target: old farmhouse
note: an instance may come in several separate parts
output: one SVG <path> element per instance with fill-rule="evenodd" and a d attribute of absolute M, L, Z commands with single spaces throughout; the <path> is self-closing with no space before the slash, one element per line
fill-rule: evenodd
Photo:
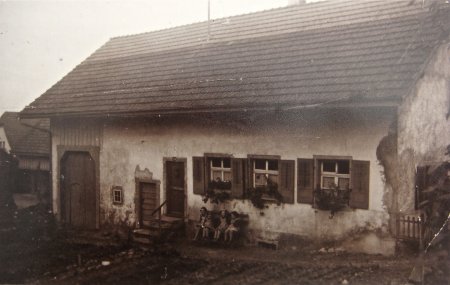
<path fill-rule="evenodd" d="M 377 0 L 349 1 L 344 0 L 303 4 L 193 24 L 147 33 L 113 38 L 100 48 L 21 112 L 21 118 L 50 118 L 52 147 L 53 209 L 62 223 L 84 229 L 121 228 L 145 228 L 155 216 L 152 212 L 160 206 L 164 215 L 180 219 L 190 225 L 199 218 L 199 208 L 222 209 L 248 214 L 250 238 L 272 240 L 312 239 L 316 241 L 340 241 L 343 246 L 368 252 L 391 253 L 394 249 L 395 220 L 398 214 L 415 214 L 415 167 L 431 162 L 444 160 L 445 147 L 450 143 L 450 5 L 442 1 Z"/>

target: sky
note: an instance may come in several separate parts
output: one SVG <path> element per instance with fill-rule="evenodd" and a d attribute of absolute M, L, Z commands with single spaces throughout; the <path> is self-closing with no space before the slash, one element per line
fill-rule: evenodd
<path fill-rule="evenodd" d="M 0 115 L 5 111 L 19 111 L 38 97 L 112 37 L 145 32 L 207 20 L 208 14 L 208 0 L 136 0 L 108 1 L 104 0 L 48 1 L 8 1 L 0 0 Z M 212 19 L 286 6 L 290 0 L 210 0 L 210 14 Z"/>

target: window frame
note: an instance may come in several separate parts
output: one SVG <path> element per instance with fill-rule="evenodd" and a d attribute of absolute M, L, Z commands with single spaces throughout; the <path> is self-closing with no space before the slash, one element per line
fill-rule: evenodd
<path fill-rule="evenodd" d="M 349 184 L 348 189 L 352 189 L 352 164 L 353 156 L 346 156 L 324 155 L 313 155 L 314 165 L 314 180 L 316 187 L 320 189 L 331 189 L 329 188 L 323 188 L 323 166 L 322 161 L 334 161 L 336 165 L 335 166 L 335 172 L 329 173 L 329 176 L 335 177 L 335 183 L 337 186 L 336 180 L 341 176 L 349 179 Z M 337 163 L 339 161 L 349 161 L 349 174 L 338 174 Z"/>
<path fill-rule="evenodd" d="M 334 183 L 339 189 L 340 190 L 349 190 L 351 186 L 351 160 L 333 159 L 323 159 L 318 162 L 320 166 L 319 170 L 320 172 L 319 178 L 320 180 L 320 188 L 322 189 L 326 189 L 330 190 L 333 188 L 326 187 L 324 186 L 324 182 L 323 178 L 327 177 L 328 178 L 334 178 Z M 339 173 L 339 163 L 340 161 L 344 161 L 348 162 L 349 165 L 349 169 L 348 173 L 342 174 L 344 173 Z M 334 168 L 335 168 L 334 172 L 332 172 L 324 171 L 324 163 L 326 162 L 330 162 L 334 163 Z M 348 179 L 348 188 L 346 189 L 340 189 L 339 186 L 339 179 L 341 178 Z"/>
<path fill-rule="evenodd" d="M 280 160 L 277 158 L 275 159 L 271 157 L 264 158 L 262 157 L 258 157 L 256 158 L 252 158 L 252 174 L 253 184 L 255 188 L 259 187 L 263 187 L 267 186 L 267 181 L 270 175 L 276 175 L 277 179 L 278 180 L 274 182 L 278 185 L 279 184 L 280 174 Z M 258 175 L 262 174 L 266 176 L 266 181 L 265 185 L 257 185 L 256 182 L 256 175 L 260 174 Z M 257 169 L 256 166 L 256 162 L 257 160 L 261 161 L 265 161 L 265 169 Z M 276 161 L 277 165 L 277 170 L 270 170 L 269 167 L 269 161 Z"/>
<path fill-rule="evenodd" d="M 255 161 L 258 160 L 266 160 L 266 169 L 268 169 L 267 161 L 270 160 L 275 160 L 277 161 L 277 165 L 278 171 L 277 169 L 278 175 L 278 179 L 276 180 L 279 180 L 280 174 L 280 166 L 281 156 L 279 155 L 264 155 L 254 154 L 251 154 L 247 155 L 247 160 L 252 163 L 247 164 L 251 175 L 251 179 L 249 179 L 249 185 L 250 183 L 252 184 L 247 186 L 255 188 L 258 187 L 264 187 L 263 185 L 259 185 L 257 186 L 255 183 L 256 178 L 255 167 Z M 277 181 L 278 185 L 279 181 Z"/>
<path fill-rule="evenodd" d="M 225 159 L 229 159 L 230 161 L 230 167 L 225 169 L 227 170 L 229 169 L 230 176 L 230 180 L 228 181 L 224 181 L 223 178 L 223 171 L 222 174 L 222 182 L 230 182 L 230 188 L 228 189 L 221 189 L 221 191 L 231 192 L 233 187 L 233 172 L 232 161 L 233 157 L 231 154 L 223 153 L 204 153 L 203 157 L 204 157 L 205 179 L 205 189 L 209 189 L 208 188 L 209 183 L 216 181 L 213 177 L 213 173 L 212 160 L 215 159 L 221 159 L 221 166 L 223 166 L 223 160 Z"/>
<path fill-rule="evenodd" d="M 232 167 L 231 158 L 229 157 L 209 157 L 208 156 L 207 161 L 209 160 L 209 182 L 215 181 L 216 178 L 214 177 L 213 173 L 216 172 L 220 172 L 221 174 L 221 181 L 226 182 L 232 182 Z M 213 159 L 220 159 L 221 165 L 220 167 L 213 166 Z M 229 166 L 228 168 L 224 167 L 224 161 L 225 159 L 229 159 Z M 230 177 L 230 179 L 225 181 L 224 177 L 226 172 L 228 172 Z"/>
<path fill-rule="evenodd" d="M 114 205 L 123 205 L 124 201 L 124 192 L 122 186 L 113 186 L 111 190 L 112 200 L 112 201 Z M 118 200 L 116 200 L 116 193 L 119 193 L 120 199 Z"/>

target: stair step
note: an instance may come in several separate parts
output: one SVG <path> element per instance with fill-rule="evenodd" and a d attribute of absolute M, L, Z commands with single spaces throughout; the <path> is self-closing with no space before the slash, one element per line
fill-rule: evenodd
<path fill-rule="evenodd" d="M 156 242 L 160 241 L 163 239 L 169 239 L 181 229 L 184 224 L 184 220 L 181 218 L 166 216 L 161 216 L 161 223 L 156 219 L 149 221 L 143 221 L 143 227 L 138 229 L 133 230 L 133 240 L 137 243 L 143 245 L 152 245 Z"/>
<path fill-rule="evenodd" d="M 183 222 L 183 218 L 174 217 L 163 215 L 162 217 L 161 215 L 161 220 L 165 222 L 172 223 L 179 223 Z"/>
<path fill-rule="evenodd" d="M 137 237 L 133 237 L 133 241 L 138 243 L 145 244 L 151 244 L 153 243 L 152 240 L 148 239 L 150 238 Z"/>
<path fill-rule="evenodd" d="M 144 228 L 158 230 L 159 230 L 160 226 L 162 231 L 163 230 L 171 229 L 179 227 L 183 225 L 183 223 L 179 222 L 167 222 L 161 221 L 161 224 L 159 224 L 159 222 L 155 220 L 155 221 L 148 222 L 143 224 Z"/>
<path fill-rule="evenodd" d="M 141 228 L 144 229 L 150 229 L 159 230 L 160 226 L 162 230 L 167 229 L 171 229 L 179 227 L 183 225 L 185 224 L 180 222 L 178 222 L 170 223 L 161 221 L 161 223 L 160 223 L 157 221 L 146 221 L 142 226 Z"/>
<path fill-rule="evenodd" d="M 137 229 L 133 230 L 133 232 L 136 236 L 136 234 L 139 235 L 151 235 L 151 231 L 152 232 L 150 229 L 144 228 L 140 228 L 142 229 Z"/>

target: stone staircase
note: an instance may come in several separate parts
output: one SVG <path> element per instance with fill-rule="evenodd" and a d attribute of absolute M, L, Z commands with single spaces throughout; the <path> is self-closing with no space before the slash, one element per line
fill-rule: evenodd
<path fill-rule="evenodd" d="M 138 245 L 143 246 L 150 246 L 155 244 L 167 242 L 178 235 L 182 234 L 184 230 L 184 223 L 183 218 L 179 218 L 162 215 L 160 223 L 157 219 L 152 220 L 152 222 L 148 225 L 133 231 L 133 242 Z"/>

